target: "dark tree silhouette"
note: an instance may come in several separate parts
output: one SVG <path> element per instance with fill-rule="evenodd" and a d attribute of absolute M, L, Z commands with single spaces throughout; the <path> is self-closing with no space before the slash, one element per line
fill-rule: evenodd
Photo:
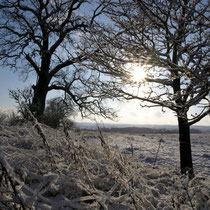
<path fill-rule="evenodd" d="M 0 41 L 0 57 L 1 65 L 9 67 L 16 71 L 19 71 L 24 79 L 32 75 L 37 76 L 37 82 L 32 87 L 34 91 L 31 109 L 35 112 L 39 119 L 43 114 L 45 107 L 46 98 L 49 91 L 56 90 L 64 91 L 64 93 L 71 97 L 73 103 L 84 116 L 88 116 L 91 114 L 101 115 L 104 117 L 112 117 L 113 112 L 104 105 L 103 100 L 105 96 L 101 97 L 100 90 L 100 76 L 96 73 L 87 69 L 83 69 L 80 64 L 84 62 L 94 53 L 96 49 L 89 49 L 89 53 L 85 55 L 82 49 L 86 47 L 83 37 L 95 23 L 95 19 L 101 14 L 105 6 L 93 1 L 81 0 L 36 0 L 2 0 L 0 3 L 0 30 L 1 34 Z M 98 88 L 94 88 L 95 95 L 92 90 L 94 86 Z"/>
<path fill-rule="evenodd" d="M 197 122 L 210 113 L 209 101 L 210 80 L 209 51 L 209 5 L 208 1 L 202 0 L 184 0 L 176 1 L 154 0 L 119 0 L 111 1 L 105 12 L 110 21 L 110 26 L 105 28 L 105 26 L 99 25 L 93 29 L 92 44 L 101 49 L 91 57 L 92 61 L 91 65 L 98 69 L 101 73 L 106 73 L 113 77 L 111 91 L 103 90 L 114 97 L 123 98 L 129 100 L 136 99 L 142 101 L 141 105 L 150 107 L 157 106 L 168 108 L 174 111 L 178 119 L 179 131 L 180 152 L 181 172 L 193 176 L 193 168 L 190 137 L 190 126 Z M 139 66 L 139 77 L 145 70 L 146 76 L 142 81 L 137 82 L 132 79 L 133 66 Z M 98 31 L 97 35 L 94 31 Z"/>

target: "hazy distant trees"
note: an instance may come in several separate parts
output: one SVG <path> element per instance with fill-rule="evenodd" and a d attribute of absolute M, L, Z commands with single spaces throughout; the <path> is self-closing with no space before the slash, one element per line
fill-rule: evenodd
<path fill-rule="evenodd" d="M 91 114 L 101 115 L 104 117 L 112 117 L 112 110 L 105 107 L 103 101 L 107 96 L 100 94 L 102 85 L 100 84 L 101 75 L 80 66 L 80 64 L 84 62 L 95 52 L 96 48 L 90 48 L 88 53 L 84 54 L 82 49 L 86 48 L 83 37 L 95 23 L 95 19 L 101 14 L 105 6 L 94 1 L 82 0 L 78 1 L 74 0 L 41 0 L 37 1 L 31 0 L 2 0 L 0 3 L 0 61 L 2 66 L 11 67 L 14 71 L 19 71 L 22 77 L 26 79 L 31 76 L 37 77 L 36 84 L 32 86 L 33 90 L 33 97 L 30 109 L 35 112 L 38 117 L 42 116 L 44 112 L 46 97 L 49 91 L 56 90 L 64 92 L 64 100 L 67 95 L 71 98 L 71 102 L 81 112 L 83 116 L 87 116 Z"/>
<path fill-rule="evenodd" d="M 94 28 L 91 45 L 99 49 L 93 56 L 91 66 L 98 69 L 102 73 L 106 73 L 112 75 L 112 87 L 108 86 L 111 91 L 103 90 L 113 96 L 130 100 L 136 99 L 145 103 L 141 103 L 141 105 L 150 107 L 159 106 L 171 109 L 177 117 L 179 128 L 180 155 L 181 165 L 181 172 L 193 175 L 193 169 L 190 138 L 190 125 L 194 124 L 210 113 L 210 101 L 209 92 L 210 88 L 209 41 L 209 2 L 204 0 L 182 0 L 178 1 L 154 0 L 112 0 L 106 10 L 106 14 L 110 21 L 109 26 L 98 25 Z M 145 70 L 146 76 L 142 81 L 137 82 L 132 79 L 132 67 L 139 65 L 139 77 Z"/>

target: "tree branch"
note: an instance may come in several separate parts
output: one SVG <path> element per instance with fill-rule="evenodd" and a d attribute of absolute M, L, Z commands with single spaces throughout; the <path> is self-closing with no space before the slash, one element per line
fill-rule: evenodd
<path fill-rule="evenodd" d="M 82 55 L 81 55 L 77 57 L 72 59 L 73 60 L 67 60 L 64 62 L 60 64 L 59 64 L 52 69 L 49 74 L 50 77 L 52 78 L 56 73 L 62 69 L 75 63 L 84 61 L 84 60 L 87 58 Z"/>
<path fill-rule="evenodd" d="M 201 114 L 193 120 L 190 120 L 189 124 L 188 122 L 189 126 L 190 126 L 198 122 L 202 119 L 209 114 L 210 114 L 210 108 L 207 108 L 209 109 L 205 112 Z"/>
<path fill-rule="evenodd" d="M 36 71 L 37 75 L 40 75 L 40 70 L 38 66 L 37 65 L 29 55 L 30 54 L 25 54 L 26 59 L 31 65 L 34 69 Z"/>

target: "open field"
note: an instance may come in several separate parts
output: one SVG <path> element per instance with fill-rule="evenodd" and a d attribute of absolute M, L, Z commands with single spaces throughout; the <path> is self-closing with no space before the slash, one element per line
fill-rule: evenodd
<path fill-rule="evenodd" d="M 121 151 L 125 153 L 131 153 L 133 149 L 133 154 L 141 161 L 154 165 L 154 162 L 156 158 L 156 161 L 155 165 L 158 167 L 179 168 L 179 149 L 178 134 L 141 134 L 139 135 L 114 133 L 108 134 L 110 133 L 104 133 L 110 145 L 118 145 Z M 210 176 L 210 134 L 191 134 L 192 149 L 194 168 L 196 174 L 200 174 Z"/>
<path fill-rule="evenodd" d="M 23 126 L 0 126 L 0 165 L 1 169 L 0 178 L 1 189 L 0 198 L 0 209 L 109 209 L 117 209 L 121 210 L 126 209 L 160 209 L 158 210 L 167 209 L 198 209 L 207 210 L 210 206 L 210 182 L 209 153 L 210 149 L 209 134 L 192 134 L 192 146 L 195 171 L 195 177 L 191 180 L 179 173 L 179 159 L 177 134 L 143 134 L 139 135 L 114 133 L 101 133 L 97 131 L 78 131 L 72 130 L 64 133 L 62 130 L 56 130 L 40 124 L 33 125 L 29 123 Z"/>

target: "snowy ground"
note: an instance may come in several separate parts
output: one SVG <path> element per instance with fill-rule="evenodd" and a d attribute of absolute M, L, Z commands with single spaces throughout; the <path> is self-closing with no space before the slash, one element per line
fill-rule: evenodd
<path fill-rule="evenodd" d="M 9 127 L 0 125 L 0 209 L 114 209 L 146 209 L 184 209 L 201 209 L 206 210 L 210 209 L 210 141 L 210 134 L 192 134 L 192 147 L 194 167 L 196 176 L 193 180 L 188 180 L 187 176 L 181 176 L 179 173 L 179 162 L 178 137 L 176 134 L 165 135 L 157 134 L 135 135 L 130 134 L 108 133 L 103 133 L 103 135 L 95 131 L 72 131 L 65 133 L 61 130 L 56 130 L 40 124 L 36 125 L 28 124 L 24 126 L 17 126 Z"/>
<path fill-rule="evenodd" d="M 179 168 L 179 149 L 178 134 L 148 134 L 142 135 L 124 134 L 120 134 L 117 133 L 113 134 L 106 134 L 108 141 L 109 145 L 117 145 L 126 153 L 130 153 L 133 151 L 135 156 L 141 161 L 145 162 L 152 165 L 156 164 L 155 165 L 160 168 L 162 167 L 173 168 Z M 193 160 L 195 173 L 204 176 L 210 176 L 210 134 L 191 134 Z"/>

